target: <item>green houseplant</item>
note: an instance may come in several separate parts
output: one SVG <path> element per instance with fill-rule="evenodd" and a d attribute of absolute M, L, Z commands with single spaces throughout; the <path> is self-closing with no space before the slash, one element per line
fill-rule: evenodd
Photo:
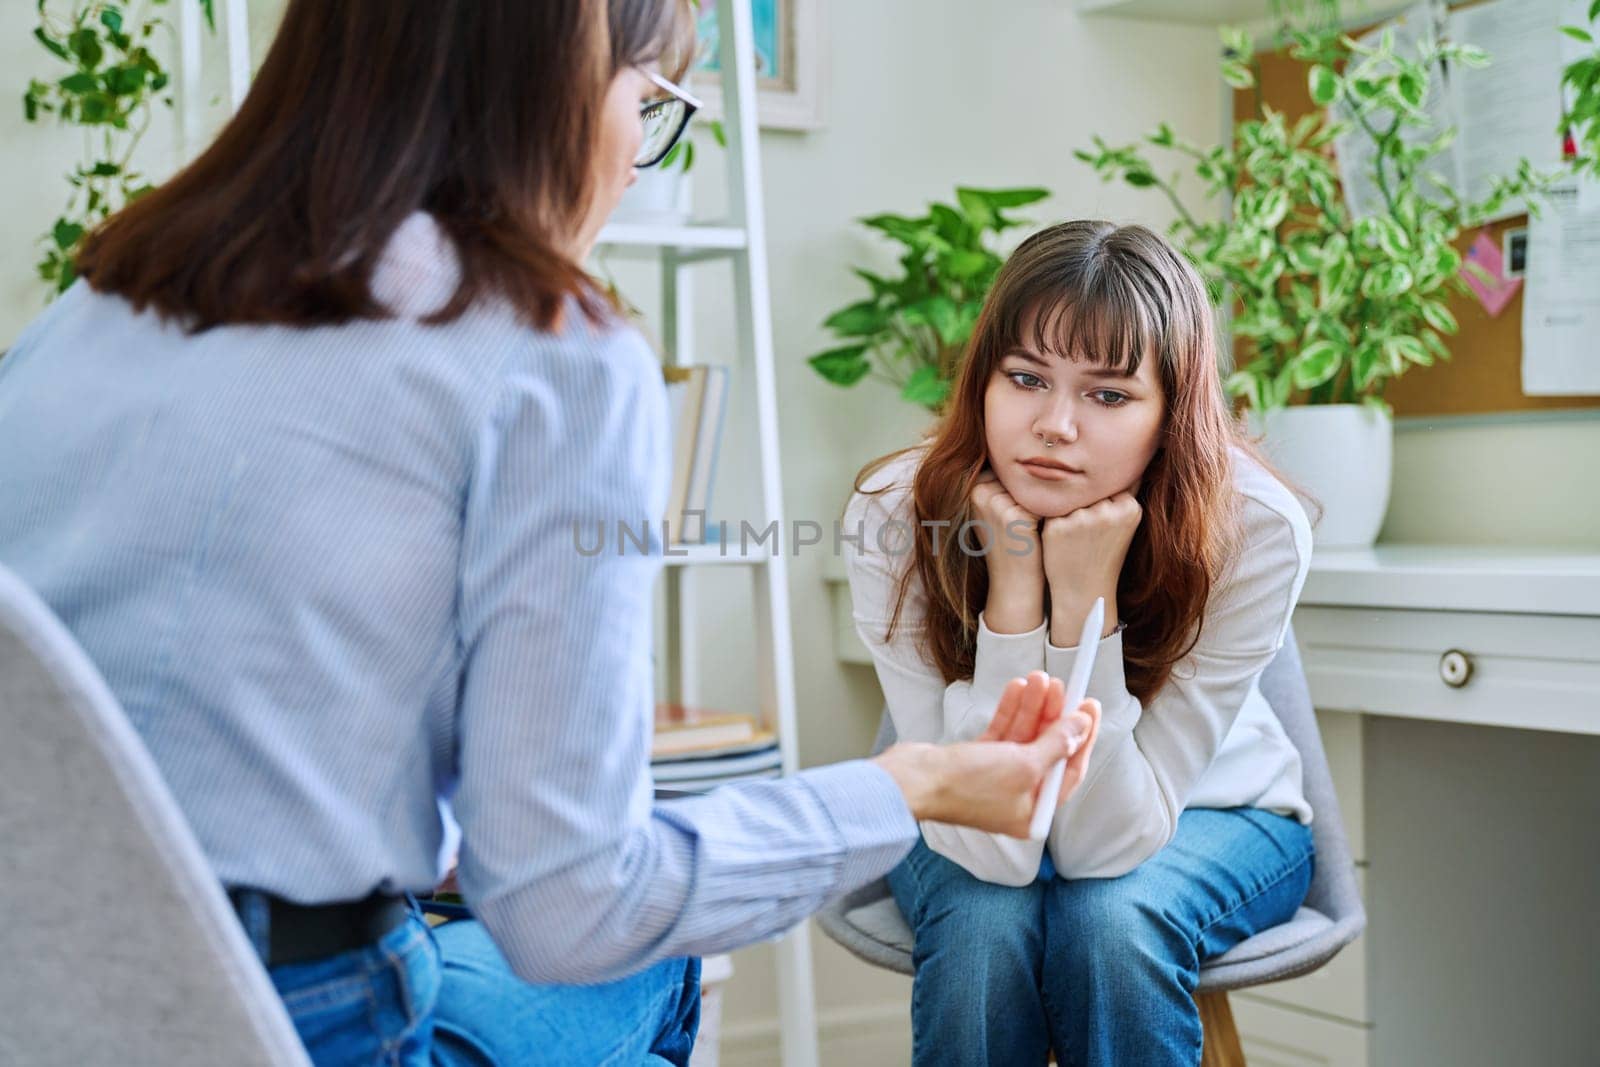
<path fill-rule="evenodd" d="M 861 267 L 853 272 L 868 285 L 871 294 L 832 313 L 823 324 L 844 343 L 812 356 L 809 361 L 818 374 L 835 385 L 850 386 L 870 376 L 894 386 L 904 399 L 936 411 L 942 408 L 958 370 L 985 297 L 1004 259 L 996 248 L 998 235 L 1027 221 L 1006 213 L 1051 195 L 1041 188 L 983 189 L 957 188 L 955 203 L 932 203 L 923 215 L 880 214 L 861 219 L 861 224 L 899 244 L 898 275 L 887 277 Z"/>
<path fill-rule="evenodd" d="M 1561 27 L 1564 33 L 1590 47 L 1590 53 L 1569 65 L 1563 72 L 1563 85 L 1572 88 L 1573 100 L 1564 120 L 1562 132 L 1571 136 L 1576 150 L 1575 168 L 1600 181 L 1600 46 L 1596 39 L 1596 26 L 1600 26 L 1600 0 L 1593 0 L 1586 15 L 1592 27 L 1570 26 Z"/>
<path fill-rule="evenodd" d="M 53 114 L 60 123 L 84 129 L 84 157 L 67 176 L 71 189 L 62 211 L 40 241 L 42 252 L 36 268 L 52 297 L 69 288 L 76 276 L 74 261 L 84 235 L 125 204 L 146 193 L 152 186 L 133 166 L 133 154 L 151 121 L 156 104 L 171 108 L 170 78 L 153 49 L 155 33 L 171 26 L 156 14 L 169 0 L 77 0 L 60 11 L 46 0 L 35 0 L 39 22 L 32 34 L 41 47 L 63 64 L 66 70 L 53 80 L 31 79 L 22 99 L 25 119 L 36 123 Z M 207 24 L 215 30 L 214 0 L 199 0 Z"/>
<path fill-rule="evenodd" d="M 1103 177 L 1164 193 L 1178 215 L 1169 232 L 1203 274 L 1216 304 L 1229 313 L 1238 366 L 1226 379 L 1227 390 L 1250 408 L 1281 465 L 1328 504 L 1319 544 L 1372 543 L 1387 504 L 1392 427 L 1382 395 L 1387 382 L 1411 368 L 1450 358 L 1446 338 L 1458 329 L 1445 298 L 1467 290 L 1455 241 L 1466 231 L 1540 191 L 1549 181 L 1523 161 L 1479 202 L 1469 202 L 1435 166 L 1456 130 L 1433 128 L 1425 107 L 1439 61 L 1473 67 L 1489 62 L 1481 49 L 1447 42 L 1426 43 L 1410 54 L 1400 51 L 1387 31 L 1370 47 L 1327 27 L 1286 30 L 1291 57 L 1303 64 L 1310 97 L 1318 110 L 1293 123 L 1258 99 L 1254 117 L 1235 123 L 1231 143 L 1201 149 L 1162 124 L 1140 144 L 1113 147 L 1100 139 L 1077 155 Z M 1351 130 L 1371 139 L 1370 175 L 1380 203 L 1374 213 L 1357 218 L 1346 206 L 1331 145 Z M 1147 153 L 1151 148 L 1177 154 L 1191 168 L 1208 200 L 1232 199 L 1231 218 L 1214 220 L 1191 209 L 1177 189 L 1178 175 L 1164 176 Z M 1247 32 L 1224 30 L 1223 77 L 1238 90 L 1256 86 L 1260 66 Z M 1294 436 L 1291 426 L 1324 421 L 1331 426 L 1299 447 L 1309 467 L 1300 470 L 1273 447 L 1273 435 Z M 1370 459 L 1352 463 L 1352 447 L 1363 440 L 1370 444 Z M 1364 503 L 1348 513 L 1336 505 L 1359 490 Z M 1320 480 L 1347 477 L 1362 483 L 1350 492 Z"/>
<path fill-rule="evenodd" d="M 1170 230 L 1206 278 L 1218 303 L 1232 311 L 1231 328 L 1240 350 L 1240 367 L 1228 380 L 1229 392 L 1263 412 L 1299 399 L 1309 403 L 1380 402 L 1386 382 L 1409 368 L 1450 358 L 1444 339 L 1458 328 L 1444 298 L 1466 291 L 1460 255 L 1451 245 L 1465 231 L 1542 188 L 1546 179 L 1524 163 L 1480 202 L 1470 203 L 1431 165 L 1455 138 L 1454 129 L 1432 131 L 1423 106 L 1437 60 L 1478 67 L 1488 61 L 1482 50 L 1460 44 L 1434 43 L 1415 55 L 1400 54 L 1387 34 L 1372 48 L 1333 33 L 1294 31 L 1291 55 L 1305 64 L 1311 100 L 1322 108 L 1291 126 L 1280 112 L 1258 104 L 1258 116 L 1235 124 L 1233 143 L 1204 150 L 1176 136 L 1164 123 L 1145 142 L 1187 157 L 1210 200 L 1233 195 L 1231 218 L 1212 221 L 1192 212 L 1176 191 L 1176 176 L 1164 179 L 1141 146 L 1111 147 L 1101 140 L 1076 154 L 1102 176 L 1163 192 L 1179 214 Z M 1345 207 L 1329 146 L 1353 124 L 1376 142 L 1372 177 L 1382 197 L 1382 211 L 1358 219 Z M 1231 85 L 1244 89 L 1254 85 L 1250 37 L 1229 29 L 1224 70 Z M 1432 135 L 1420 142 L 1409 134 L 1415 129 Z"/>

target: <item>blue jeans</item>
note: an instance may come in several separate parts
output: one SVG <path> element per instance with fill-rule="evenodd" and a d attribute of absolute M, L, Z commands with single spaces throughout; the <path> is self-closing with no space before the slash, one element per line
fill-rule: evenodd
<path fill-rule="evenodd" d="M 431 930 L 414 909 L 413 915 L 370 947 L 311 962 L 274 967 L 268 970 L 314 1063 L 319 1067 L 541 1065 L 686 1065 L 699 1027 L 699 959 L 672 959 L 621 980 L 590 986 L 533 985 L 517 978 L 478 921 L 461 919 Z"/>
<path fill-rule="evenodd" d="M 1047 852 L 1037 880 L 1022 888 L 985 883 L 919 842 L 888 878 L 895 897 L 914 934 L 913 1063 L 919 1067 L 938 1064 L 1044 1064 L 1051 1048 L 1062 1066 L 1137 1064 L 1143 1067 L 1200 1063 L 1203 1035 L 1194 995 L 1201 963 L 1256 933 L 1289 919 L 1303 901 L 1312 876 L 1313 850 L 1310 829 L 1291 818 L 1251 808 L 1185 810 L 1174 839 L 1157 854 L 1121 878 L 1065 880 L 1056 876 Z"/>

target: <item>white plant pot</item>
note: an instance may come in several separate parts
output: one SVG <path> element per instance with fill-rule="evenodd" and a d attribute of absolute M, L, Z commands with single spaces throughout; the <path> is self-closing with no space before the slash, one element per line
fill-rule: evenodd
<path fill-rule="evenodd" d="M 669 170 L 656 166 L 639 170 L 637 181 L 627 188 L 611 217 L 613 221 L 633 223 L 682 224 L 688 222 L 691 211 L 691 184 L 682 167 L 676 165 Z"/>
<path fill-rule="evenodd" d="M 1264 420 L 1255 411 L 1249 416 L 1252 432 L 1263 435 L 1262 449 L 1281 473 L 1321 505 L 1322 515 L 1314 530 L 1314 544 L 1324 548 L 1369 547 L 1375 542 L 1388 508 L 1392 476 L 1393 422 L 1385 410 L 1358 404 L 1296 406 L 1273 411 Z"/>

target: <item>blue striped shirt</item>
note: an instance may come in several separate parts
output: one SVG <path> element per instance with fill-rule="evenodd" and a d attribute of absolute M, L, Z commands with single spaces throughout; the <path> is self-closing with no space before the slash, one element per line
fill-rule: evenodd
<path fill-rule="evenodd" d="M 665 514 L 668 476 L 666 405 L 659 363 L 634 330 L 590 327 L 574 314 L 560 334 L 527 329 L 502 302 L 486 301 L 450 325 L 417 323 L 454 289 L 456 261 L 432 217 L 417 213 L 395 233 L 373 286 L 397 317 L 330 327 L 226 326 L 193 336 L 79 282 L 26 329 L 0 365 L 0 560 L 40 593 L 86 648 L 144 739 L 224 884 L 255 886 L 303 903 L 358 898 L 375 888 L 425 890 L 439 880 L 444 800 L 461 826 L 460 886 L 518 973 L 533 981 L 588 982 L 618 977 L 665 957 L 716 952 L 777 935 L 836 895 L 887 872 L 914 842 L 917 829 L 893 780 L 875 764 L 857 760 L 657 807 L 650 782 L 652 591 L 662 561 L 658 525 L 649 551 L 580 553 L 573 524 L 640 522 Z"/>

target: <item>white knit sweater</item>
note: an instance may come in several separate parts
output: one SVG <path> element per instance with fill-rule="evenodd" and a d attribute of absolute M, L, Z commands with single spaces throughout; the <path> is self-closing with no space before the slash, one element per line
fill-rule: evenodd
<path fill-rule="evenodd" d="M 1179 813 L 1186 808 L 1258 807 L 1311 822 L 1311 811 L 1303 796 L 1300 757 L 1257 687 L 1259 676 L 1281 646 L 1311 558 L 1311 530 L 1303 508 L 1288 489 L 1242 452 L 1234 450 L 1234 482 L 1243 500 L 1244 542 L 1235 563 L 1211 593 L 1199 642 L 1145 707 L 1126 689 L 1121 631 L 1101 640 L 1087 693 L 1104 707 L 1099 736 L 1084 783 L 1057 813 L 1046 842 L 1034 842 L 926 820 L 920 825 L 927 845 L 985 881 L 1021 886 L 1036 877 L 1045 847 L 1062 878 L 1111 877 L 1127 872 L 1162 848 L 1174 835 Z M 876 472 L 863 489 L 893 488 L 880 495 L 854 494 L 842 522 L 847 535 L 861 529 L 860 550 L 846 550 L 856 627 L 870 650 L 897 734 L 904 740 L 944 743 L 976 737 L 987 727 L 1006 681 L 1039 668 L 1065 680 L 1078 651 L 1049 644 L 1047 625 L 1018 635 L 995 635 L 980 616 L 973 677 L 947 685 L 917 648 L 927 615 L 921 581 L 913 578 L 893 641 L 883 642 L 902 571 L 910 560 L 903 529 L 883 526 L 894 520 L 912 527 L 910 481 L 923 452 L 918 449 Z"/>

